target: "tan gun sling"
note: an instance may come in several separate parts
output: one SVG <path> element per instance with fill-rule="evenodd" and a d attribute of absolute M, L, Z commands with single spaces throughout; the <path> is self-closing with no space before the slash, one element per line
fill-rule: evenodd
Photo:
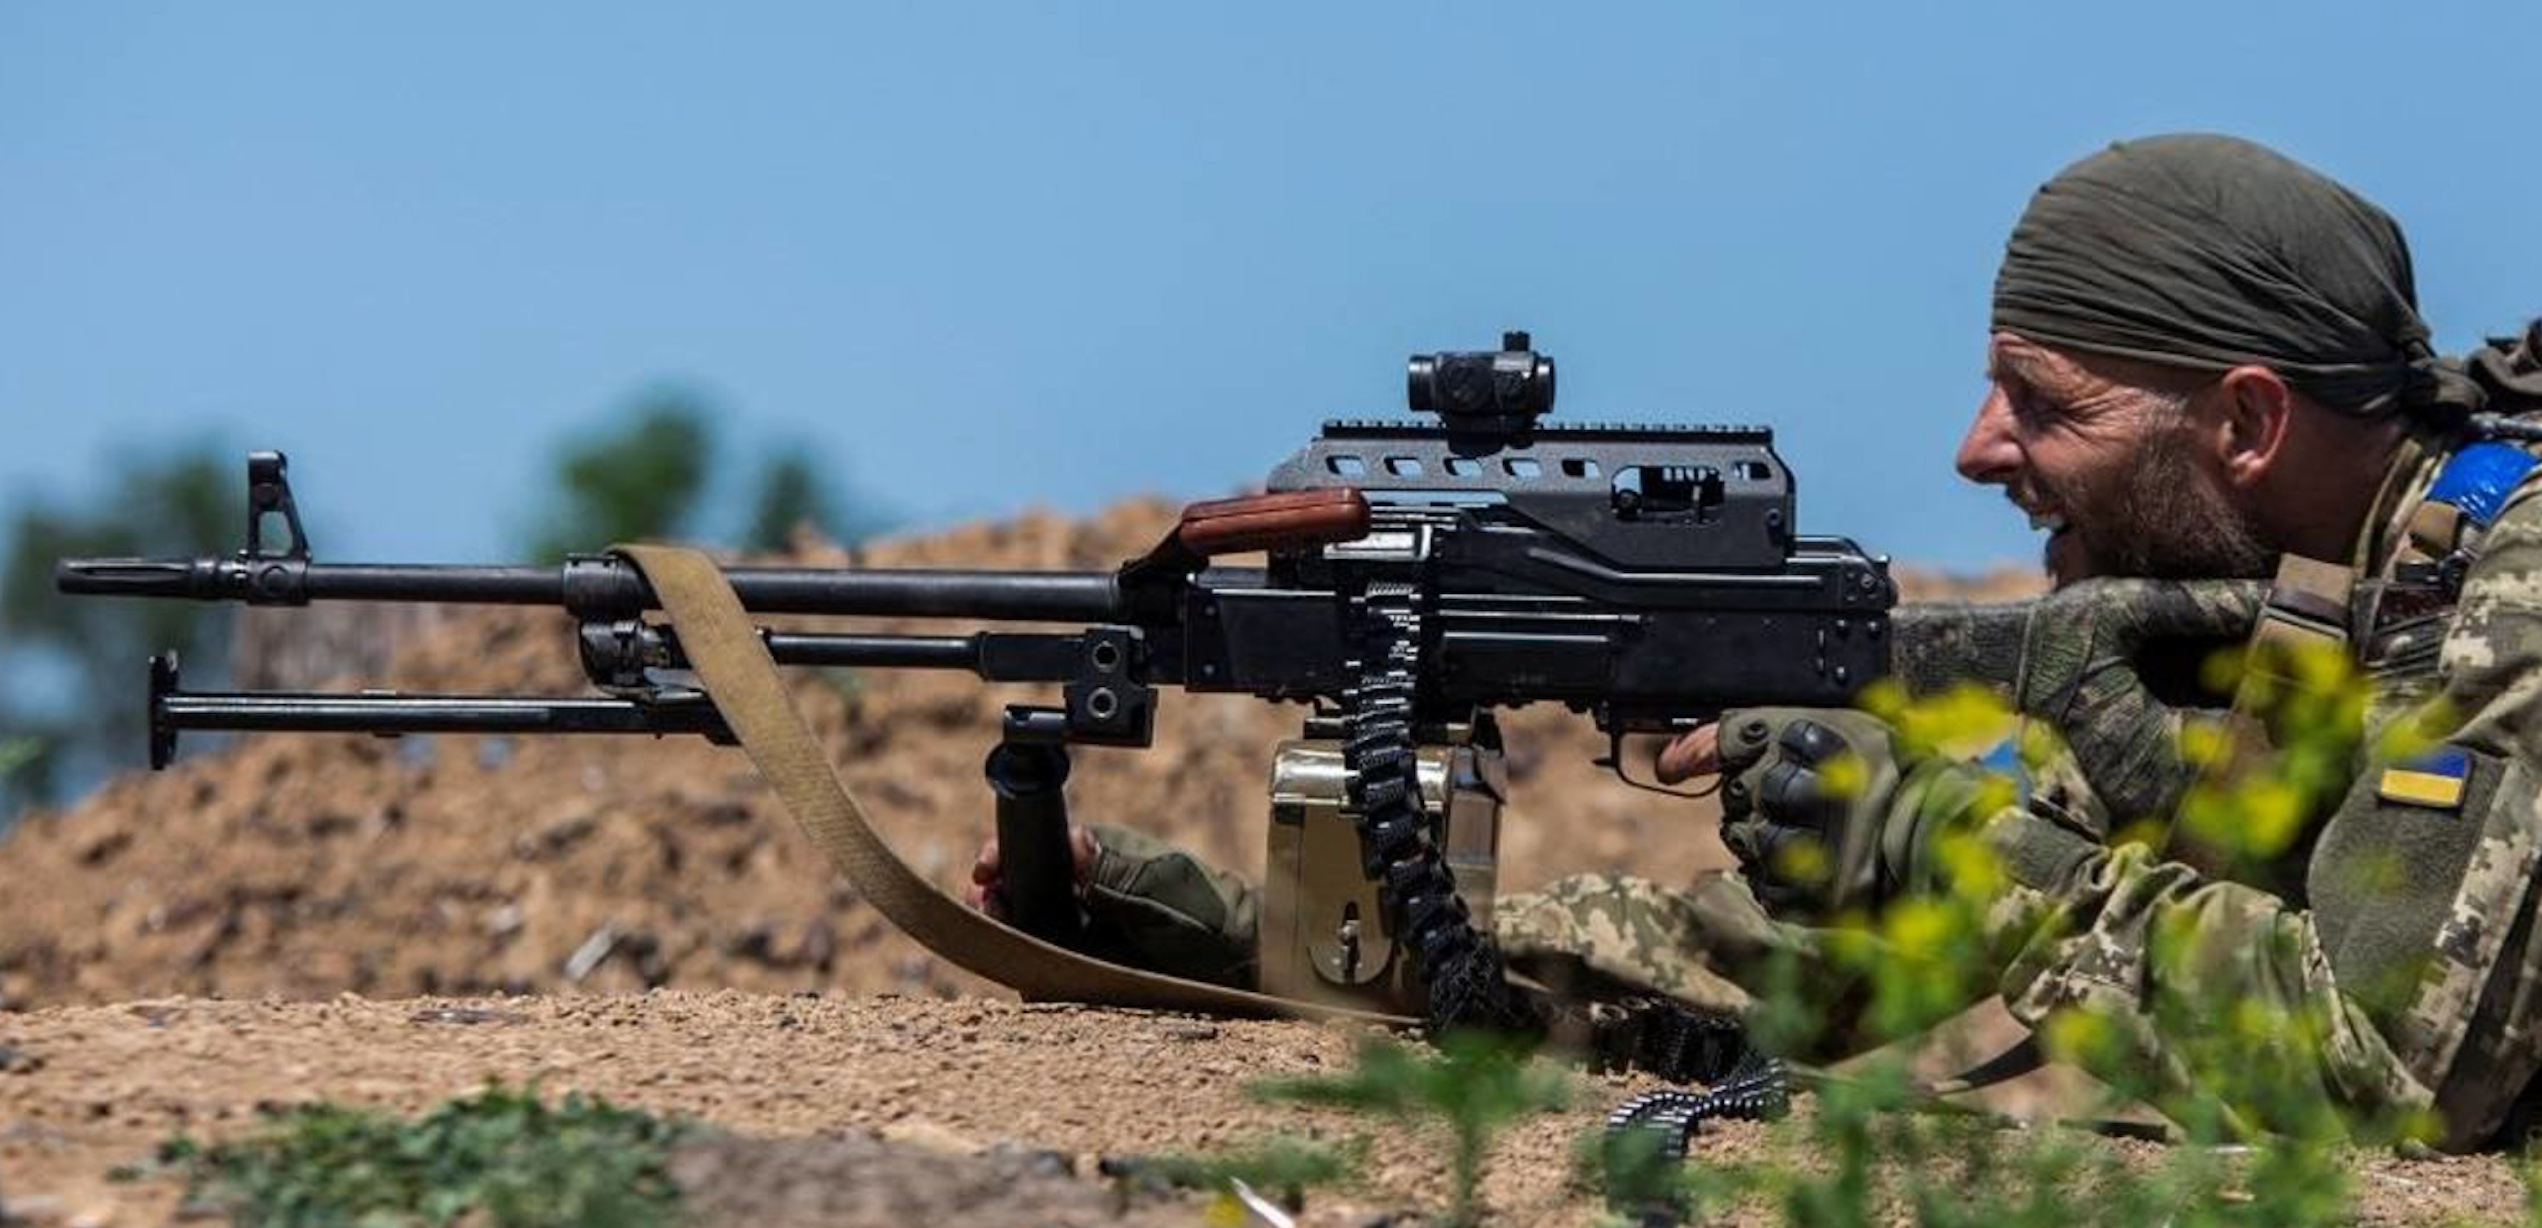
<path fill-rule="evenodd" d="M 1120 1006 L 1252 1016 L 1282 1015 L 1408 1025 L 1414 1020 L 1321 1006 L 1128 968 L 1047 943 L 976 912 L 911 869 L 871 825 L 802 716 L 749 616 L 715 561 L 691 548 L 631 544 L 615 548 L 643 571 L 692 666 L 738 742 L 810 840 L 866 900 L 904 933 L 949 963 L 1016 990 L 1025 1000 L 1062 1000 Z"/>

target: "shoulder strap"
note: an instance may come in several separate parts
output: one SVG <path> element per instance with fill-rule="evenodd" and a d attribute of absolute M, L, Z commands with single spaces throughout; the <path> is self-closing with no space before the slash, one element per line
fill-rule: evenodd
<path fill-rule="evenodd" d="M 2240 676 L 2229 706 L 2215 728 L 2223 736 L 2217 752 L 2196 769 L 2195 783 L 2211 787 L 2248 777 L 2276 750 L 2269 716 L 2288 695 L 2307 693 L 2319 684 L 2301 661 L 2313 651 L 2345 652 L 2349 637 L 2354 573 L 2351 568 L 2289 553 L 2280 556 L 2278 570 L 2245 645 Z M 2293 898 L 2301 890 L 2301 858 L 2256 863 L 2236 841 L 2198 830 L 2173 813 L 2160 848 L 2164 858 L 2186 864 L 2207 878 L 2235 881 Z"/>

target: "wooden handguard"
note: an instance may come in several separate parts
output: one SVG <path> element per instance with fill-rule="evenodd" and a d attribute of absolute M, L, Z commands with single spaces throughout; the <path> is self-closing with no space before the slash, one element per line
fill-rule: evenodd
<path fill-rule="evenodd" d="M 1355 540 L 1368 533 L 1371 519 L 1369 505 L 1360 491 L 1350 488 L 1324 488 L 1200 502 L 1186 507 L 1174 536 L 1191 553 L 1206 558 L 1224 554 L 1312 546 Z"/>

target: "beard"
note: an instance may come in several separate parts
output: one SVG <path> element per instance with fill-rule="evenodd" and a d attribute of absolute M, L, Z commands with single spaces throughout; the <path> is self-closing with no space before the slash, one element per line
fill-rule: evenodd
<path fill-rule="evenodd" d="M 2279 551 L 2264 540 L 2248 514 L 2194 462 L 2190 429 L 2185 423 L 2156 428 L 2114 473 L 2063 488 L 2043 487 L 2055 506 L 2063 508 L 2069 528 L 2049 539 L 2047 568 L 2058 585 L 2094 575 L 2161 579 L 2266 578 L 2274 572 Z"/>

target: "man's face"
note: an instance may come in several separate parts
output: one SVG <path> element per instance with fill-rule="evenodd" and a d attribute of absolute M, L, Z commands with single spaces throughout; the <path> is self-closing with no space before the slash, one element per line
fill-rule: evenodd
<path fill-rule="evenodd" d="M 2005 332 L 1989 343 L 1989 391 L 1957 453 L 1957 469 L 1970 480 L 2001 487 L 2048 535 L 2043 562 L 2058 586 L 2097 574 L 2171 578 L 2265 576 L 2274 566 L 2275 551 L 2264 543 L 2222 479 L 2220 459 L 2206 441 L 2199 392 L 2184 387 L 2176 374 L 2134 364 L 2049 350 Z"/>

